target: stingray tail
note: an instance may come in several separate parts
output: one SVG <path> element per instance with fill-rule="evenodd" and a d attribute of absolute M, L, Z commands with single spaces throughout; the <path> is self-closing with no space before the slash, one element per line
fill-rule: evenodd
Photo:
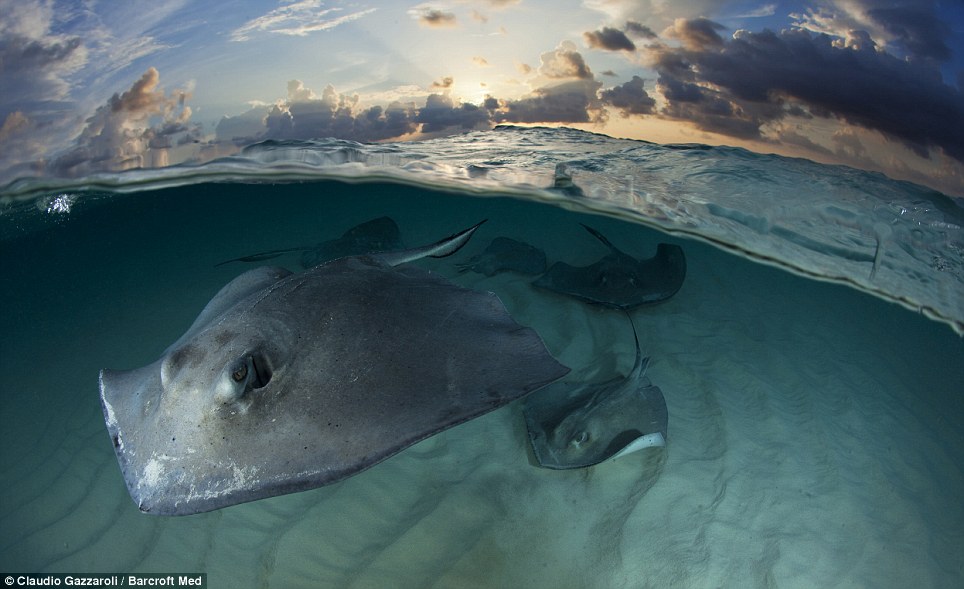
<path fill-rule="evenodd" d="M 580 223 L 587 231 L 595 237 L 612 250 L 619 251 L 610 241 L 597 230 L 582 223 Z"/>
<path fill-rule="evenodd" d="M 413 249 L 395 252 L 388 252 L 372 256 L 391 266 L 395 266 L 425 257 L 439 258 L 448 256 L 453 254 L 463 247 L 469 241 L 476 230 L 488 220 L 483 220 L 472 227 L 429 245 Z"/>
<path fill-rule="evenodd" d="M 633 330 L 635 346 L 635 358 L 633 372 L 634 373 L 638 371 L 640 376 L 642 376 L 648 366 L 650 357 L 642 358 L 641 348 L 639 344 L 638 335 L 633 319 L 629 312 L 624 310 L 624 312 L 628 319 Z"/>

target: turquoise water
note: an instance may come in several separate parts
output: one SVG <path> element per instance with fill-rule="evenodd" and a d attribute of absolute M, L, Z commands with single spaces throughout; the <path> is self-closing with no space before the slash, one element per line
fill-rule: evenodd
<path fill-rule="evenodd" d="M 71 184 L 7 186 L 0 215 L 0 334 L 0 453 L 0 569 L 45 572 L 208 572 L 210 586 L 331 587 L 669 587 L 960 586 L 964 581 L 964 508 L 964 427 L 956 416 L 964 414 L 962 318 L 960 207 L 934 192 L 856 171 L 720 148 L 685 146 L 674 149 L 568 132 L 505 130 L 413 145 L 271 144 L 211 165 L 84 179 Z M 217 262 L 256 252 L 321 242 L 382 214 L 394 218 L 407 245 L 427 243 L 488 218 L 474 240 L 453 258 L 419 263 L 467 287 L 496 292 L 516 320 L 537 330 L 553 354 L 577 374 L 602 379 L 628 372 L 633 360 L 632 338 L 622 314 L 533 288 L 527 276 L 459 274 L 455 268 L 500 235 L 527 240 L 545 251 L 550 261 L 589 264 L 607 253 L 578 223 L 591 224 L 627 253 L 648 258 L 662 240 L 685 248 L 689 270 L 682 290 L 668 302 L 633 312 L 652 379 L 663 391 L 669 411 L 669 440 L 654 471 L 654 455 L 642 452 L 582 471 L 552 472 L 531 466 L 518 403 L 433 437 L 357 476 L 324 488 L 179 519 L 141 515 L 126 493 L 98 403 L 97 370 L 147 365 L 180 336 L 219 287 L 250 266 Z M 297 254 L 269 261 L 300 270 Z"/>

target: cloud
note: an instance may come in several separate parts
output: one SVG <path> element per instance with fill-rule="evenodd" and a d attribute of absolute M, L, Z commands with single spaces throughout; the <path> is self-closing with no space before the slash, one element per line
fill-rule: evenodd
<path fill-rule="evenodd" d="M 25 130 L 30 126 L 30 121 L 22 111 L 15 111 L 6 116 L 0 128 L 0 145 L 6 140 L 15 136 Z"/>
<path fill-rule="evenodd" d="M 383 141 L 416 134 L 431 135 L 447 132 L 456 132 L 489 127 L 491 114 L 484 107 L 457 102 L 447 94 L 430 94 L 421 108 L 413 102 L 394 101 L 385 106 L 360 107 L 360 96 L 339 93 L 329 84 L 319 97 L 298 80 L 289 81 L 287 99 L 269 107 L 256 107 L 239 116 L 222 118 L 216 129 L 217 139 L 241 145 L 266 139 L 311 139 L 333 137 L 365 142 Z M 447 88 L 455 82 L 452 78 L 445 78 L 435 86 Z"/>
<path fill-rule="evenodd" d="M 410 9 L 409 13 L 412 17 L 417 19 L 420 25 L 433 28 L 449 28 L 457 26 L 457 19 L 454 13 L 447 12 L 439 8 L 433 7 L 429 5 L 422 5 Z"/>
<path fill-rule="evenodd" d="M 4 87 L 0 100 L 0 112 L 5 115 L 18 108 L 35 107 L 37 102 L 46 103 L 68 99 L 71 88 L 68 77 L 86 63 L 86 52 L 79 37 L 38 40 L 20 36 L 6 36 L 0 39 L 0 86 Z"/>
<path fill-rule="evenodd" d="M 829 156 L 834 153 L 825 147 L 815 142 L 809 137 L 802 133 L 798 132 L 797 128 L 779 128 L 776 132 L 776 140 L 780 143 L 791 146 L 799 147 L 811 152 L 820 154 L 825 156 Z"/>
<path fill-rule="evenodd" d="M 882 133 L 885 137 L 901 143 L 925 158 L 934 147 L 959 161 L 964 161 L 964 135 L 957 130 L 964 128 L 964 97 L 959 90 L 944 84 L 937 69 L 907 61 L 875 49 L 869 39 L 856 34 L 846 45 L 827 35 L 816 35 L 804 30 L 750 32 L 741 30 L 725 41 L 716 33 L 723 27 L 705 19 L 675 22 L 669 34 L 682 42 L 682 47 L 654 46 L 649 51 L 650 64 L 659 74 L 658 86 L 668 103 L 660 112 L 667 117 L 692 121 L 703 129 L 742 138 L 762 138 L 760 127 L 806 109 L 812 115 L 835 119 Z"/>
<path fill-rule="evenodd" d="M 359 108 L 359 96 L 338 94 L 330 84 L 326 87 L 321 97 L 316 97 L 299 82 L 289 82 L 289 97 L 287 102 L 274 106 L 265 118 L 266 133 L 260 138 L 277 139 L 310 139 L 322 137 L 348 138 L 360 141 L 376 141 L 402 136 L 417 131 L 414 119 L 415 109 L 412 103 L 391 102 L 386 107 L 376 106 L 365 109 Z"/>
<path fill-rule="evenodd" d="M 601 86 L 573 44 L 565 41 L 554 50 L 542 54 L 541 64 L 533 81 L 541 84 L 519 99 L 500 99 L 489 95 L 481 105 L 458 102 L 447 93 L 455 81 L 447 76 L 431 86 L 442 93 L 429 94 L 421 107 L 412 102 L 394 101 L 384 108 L 377 106 L 363 108 L 358 95 L 339 94 L 330 84 L 319 97 L 296 79 L 288 83 L 287 98 L 271 106 L 256 106 L 242 115 L 222 118 L 216 129 L 217 139 L 239 145 L 267 139 L 309 139 L 331 137 L 369 142 L 421 135 L 424 136 L 486 128 L 495 123 L 602 123 L 607 115 L 604 102 L 598 94 Z M 608 103 L 627 113 L 649 112 L 652 106 L 639 78 L 607 92 Z"/>
<path fill-rule="evenodd" d="M 537 88 L 528 96 L 515 100 L 499 100 L 499 106 L 493 117 L 493 122 L 528 123 L 579 123 L 602 122 L 605 116 L 601 102 L 596 94 L 602 83 L 591 80 L 575 80 L 549 87 Z"/>
<path fill-rule="evenodd" d="M 950 28 L 933 13 L 933 4 L 929 6 L 915 5 L 893 6 L 885 6 L 868 10 L 867 16 L 893 36 L 892 42 L 901 46 L 912 56 L 943 61 L 951 58 L 951 52 L 945 41 L 950 34 Z"/>
<path fill-rule="evenodd" d="M 644 80 L 638 76 L 634 76 L 631 80 L 619 86 L 601 92 L 600 97 L 603 102 L 617 108 L 623 116 L 655 114 L 656 100 L 648 94 L 644 88 Z"/>
<path fill-rule="evenodd" d="M 626 32 L 632 36 L 650 39 L 656 39 L 658 36 L 652 29 L 636 21 L 631 20 L 626 22 Z"/>
<path fill-rule="evenodd" d="M 724 26 L 705 18 L 701 17 L 691 20 L 680 18 L 676 19 L 671 27 L 667 28 L 664 34 L 679 41 L 688 49 L 695 51 L 702 51 L 710 48 L 723 46 L 723 40 L 718 31 L 726 30 Z"/>
<path fill-rule="evenodd" d="M 374 8 L 338 15 L 343 9 L 339 7 L 326 9 L 322 8 L 319 0 L 301 0 L 284 5 L 246 23 L 231 33 L 231 39 L 238 42 L 249 41 L 257 33 L 272 33 L 293 36 L 304 36 L 313 32 L 328 30 L 363 17 L 375 11 Z"/>
<path fill-rule="evenodd" d="M 747 9 L 747 0 L 675 0 L 671 1 L 661 0 L 582 0 L 582 6 L 603 13 L 606 23 L 627 23 L 623 30 L 630 35 L 652 39 L 656 36 L 639 35 L 635 32 L 631 23 L 644 27 L 650 31 L 659 31 L 670 25 L 678 18 L 690 20 L 700 17 L 709 17 Z M 830 0 L 815 0 L 821 2 Z"/>
<path fill-rule="evenodd" d="M 490 115 L 488 111 L 478 106 L 467 103 L 458 104 L 449 95 L 433 94 L 427 98 L 425 106 L 418 110 L 414 120 L 421 125 L 420 132 L 424 134 L 434 134 L 455 131 L 462 131 L 489 128 Z"/>
<path fill-rule="evenodd" d="M 159 72 L 154 68 L 149 68 L 128 90 L 120 94 L 115 94 L 88 119 L 83 130 L 77 138 L 73 147 L 56 158 L 51 164 L 52 171 L 65 176 L 75 176 L 103 170 L 114 171 L 161 164 L 166 165 L 164 160 L 153 160 L 151 156 L 163 157 L 164 151 L 178 142 L 196 137 L 200 130 L 189 123 L 192 111 L 185 103 L 188 96 L 185 90 L 175 90 L 168 96 L 159 86 Z"/>
<path fill-rule="evenodd" d="M 570 78 L 583 79 L 591 79 L 593 75 L 582 56 L 572 42 L 564 41 L 555 50 L 541 54 L 541 63 L 538 69 L 538 73 L 545 78 L 558 80 Z"/>
<path fill-rule="evenodd" d="M 532 81 L 537 85 L 527 96 L 514 100 L 499 100 L 497 109 L 493 109 L 492 118 L 494 122 L 528 123 L 602 123 L 606 116 L 603 103 L 597 94 L 603 83 L 598 81 L 573 42 L 564 41 L 553 50 L 541 54 L 538 76 Z"/>
<path fill-rule="evenodd" d="M 476 65 L 480 67 L 491 67 L 490 63 L 484 58 L 480 56 L 474 56 L 471 61 Z"/>
<path fill-rule="evenodd" d="M 936 12 L 937 4 L 934 0 L 827 0 L 814 8 L 809 8 L 803 13 L 791 14 L 795 26 L 817 33 L 823 33 L 839 38 L 847 38 L 850 31 L 863 31 L 880 47 L 899 56 L 932 61 L 945 61 L 951 57 L 951 51 L 946 42 L 952 33 L 949 26 L 939 18 Z"/>
<path fill-rule="evenodd" d="M 0 12 L 4 15 L 0 22 L 0 117 L 4 119 L 14 111 L 23 110 L 34 111 L 55 105 L 70 98 L 71 87 L 70 78 L 88 63 L 88 51 L 80 36 L 54 34 L 51 30 L 52 16 L 52 6 L 48 3 L 27 4 L 3 0 L 0 4 Z"/>
<path fill-rule="evenodd" d="M 835 132 L 831 137 L 831 141 L 837 146 L 837 152 L 839 156 L 844 157 L 848 156 L 854 158 L 864 157 L 866 154 L 866 148 L 851 128 Z"/>
<path fill-rule="evenodd" d="M 603 27 L 602 30 L 586 32 L 583 35 L 586 42 L 590 48 L 601 49 L 612 51 L 636 51 L 636 46 L 621 30 L 609 27 Z"/>
<path fill-rule="evenodd" d="M 18 2 L 14 0 L 0 0 L 0 112 L 0 173 L 11 178 L 21 174 L 36 175 L 40 163 L 52 146 L 62 145 L 76 134 L 83 121 L 77 116 L 74 98 L 75 80 L 90 62 L 90 51 L 81 36 L 60 34 L 53 30 L 54 8 L 51 2 Z"/>
<path fill-rule="evenodd" d="M 746 12 L 739 14 L 734 18 L 759 18 L 773 16 L 776 12 L 777 5 L 772 3 L 770 4 L 766 4 Z"/>

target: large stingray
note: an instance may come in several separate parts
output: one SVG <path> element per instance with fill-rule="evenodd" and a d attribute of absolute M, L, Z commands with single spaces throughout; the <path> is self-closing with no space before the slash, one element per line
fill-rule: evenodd
<path fill-rule="evenodd" d="M 523 411 L 534 455 L 541 466 L 553 469 L 572 469 L 590 466 L 649 447 L 664 446 L 667 437 L 668 415 L 662 391 L 643 376 L 649 359 L 642 358 L 635 326 L 633 328 L 636 348 L 635 365 L 628 375 L 599 383 L 588 383 L 559 381 L 526 398 Z"/>
<path fill-rule="evenodd" d="M 215 264 L 219 266 L 232 262 L 257 262 L 272 259 L 288 253 L 301 252 L 301 264 L 304 269 L 341 257 L 398 250 L 404 247 L 400 237 L 400 231 L 394 220 L 386 215 L 360 224 L 349 229 L 338 238 L 308 246 L 299 246 L 262 252 L 228 260 Z"/>
<path fill-rule="evenodd" d="M 457 265 L 460 272 L 473 271 L 488 276 L 492 276 L 498 273 L 508 271 L 534 275 L 543 273 L 546 268 L 546 257 L 544 252 L 527 243 L 504 237 L 496 237 L 486 248 L 483 252 L 470 258 L 468 262 Z"/>
<path fill-rule="evenodd" d="M 183 516 L 244 502 L 314 488 L 350 476 L 429 436 L 497 408 L 565 375 L 569 370 L 554 360 L 535 331 L 516 324 L 494 294 L 467 290 L 423 269 L 398 265 L 429 255 L 437 257 L 453 253 L 468 240 L 477 226 L 430 246 L 401 252 L 341 258 L 295 275 L 281 268 L 263 267 L 248 271 L 229 283 L 210 301 L 187 332 L 149 366 L 127 371 L 102 370 L 100 390 L 105 419 L 129 492 L 143 512 Z"/>
<path fill-rule="evenodd" d="M 582 226 L 610 249 L 610 253 L 595 263 L 584 267 L 575 267 L 563 262 L 555 262 L 547 272 L 533 282 L 536 286 L 575 297 L 594 304 L 628 310 L 644 305 L 653 304 L 664 301 L 674 295 L 682 285 L 686 272 L 686 263 L 683 251 L 679 246 L 663 243 L 658 244 L 656 255 L 652 258 L 641 260 L 623 252 L 610 243 L 608 239 L 592 227 Z"/>

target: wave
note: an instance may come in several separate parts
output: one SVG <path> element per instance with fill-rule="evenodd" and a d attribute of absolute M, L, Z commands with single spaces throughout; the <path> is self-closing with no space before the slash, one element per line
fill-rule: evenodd
<path fill-rule="evenodd" d="M 964 336 L 964 207 L 960 201 L 924 187 L 869 172 L 730 147 L 695 144 L 661 145 L 561 128 L 528 128 L 504 126 L 491 130 L 416 142 L 365 144 L 342 140 L 267 141 L 245 147 L 237 154 L 207 162 L 93 175 L 74 179 L 20 179 L 0 189 L 0 240 L 67 216 L 76 200 L 99 202 L 125 194 L 209 182 L 269 183 L 332 180 L 347 182 L 392 182 L 480 196 L 513 196 L 586 212 L 608 215 L 709 242 L 733 253 L 813 278 L 842 283 L 895 302 L 948 325 Z"/>

